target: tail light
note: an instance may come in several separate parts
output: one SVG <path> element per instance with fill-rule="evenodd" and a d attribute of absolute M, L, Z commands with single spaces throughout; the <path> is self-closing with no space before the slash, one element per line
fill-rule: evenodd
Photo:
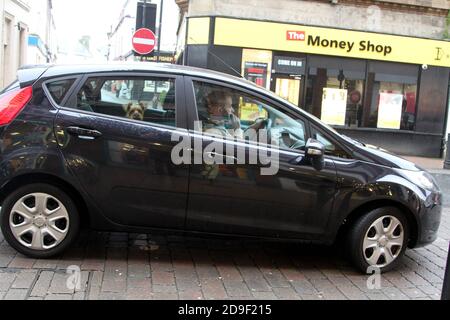
<path fill-rule="evenodd" d="M 15 118 L 23 109 L 28 103 L 31 100 L 33 93 L 32 87 L 26 87 L 24 88 L 18 88 L 5 93 L 0 96 L 0 126 L 9 125 Z"/>

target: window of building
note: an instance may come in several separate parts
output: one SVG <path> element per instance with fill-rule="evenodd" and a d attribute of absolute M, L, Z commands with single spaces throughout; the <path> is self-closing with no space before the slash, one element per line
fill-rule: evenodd
<path fill-rule="evenodd" d="M 418 66 L 383 62 L 369 62 L 369 68 L 367 90 L 367 98 L 364 113 L 364 126 L 374 128 L 391 129 L 414 130 L 416 118 L 417 94 L 417 88 L 419 71 Z"/>
<path fill-rule="evenodd" d="M 207 134 L 228 138 L 246 139 L 263 143 L 269 143 L 278 147 L 287 149 L 304 150 L 306 143 L 306 137 L 305 124 L 302 119 L 286 113 L 260 99 L 239 91 L 223 87 L 200 82 L 194 82 L 197 105 L 198 110 L 203 132 Z M 266 135 L 261 137 L 261 133 Z"/>
<path fill-rule="evenodd" d="M 361 60 L 312 56 L 309 63 L 308 78 L 305 109 L 329 125 L 353 127 L 360 127 L 362 120 L 363 102 L 366 73 L 366 62 Z"/>
<path fill-rule="evenodd" d="M 271 85 L 270 78 L 271 80 L 272 60 L 272 52 L 264 50 L 243 49 L 242 64 L 243 76 L 248 80 L 260 86 L 270 90 Z"/>
<path fill-rule="evenodd" d="M 161 78 L 135 77 L 125 78 L 89 78 L 77 94 L 77 108 L 81 110 L 107 115 L 127 118 L 131 120 L 142 121 L 175 127 L 176 123 L 175 79 Z"/>
<path fill-rule="evenodd" d="M 51 96 L 52 97 L 56 104 L 60 105 L 75 81 L 75 79 L 67 79 L 63 80 L 60 80 L 49 83 L 46 86 Z"/>

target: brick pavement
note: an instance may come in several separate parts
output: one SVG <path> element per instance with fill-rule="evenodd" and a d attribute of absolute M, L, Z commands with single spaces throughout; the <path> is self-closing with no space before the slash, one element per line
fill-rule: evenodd
<path fill-rule="evenodd" d="M 367 286 L 368 276 L 361 275 L 352 268 L 338 249 L 308 245 L 183 237 L 89 232 L 82 235 L 78 243 L 60 258 L 51 260 L 34 260 L 23 257 L 8 246 L 0 232 L 0 299 L 65 300 L 104 299 L 108 300 L 143 299 L 178 299 L 189 300 L 212 299 L 287 299 L 292 300 L 329 299 L 439 299 L 441 291 L 450 235 L 450 207 L 444 213 L 438 241 L 429 247 L 408 251 L 400 267 L 382 277 L 381 290 L 369 290 Z M 77 266 L 81 269 L 79 288 L 68 289 L 67 281 L 70 276 L 66 271 L 68 266 Z"/>

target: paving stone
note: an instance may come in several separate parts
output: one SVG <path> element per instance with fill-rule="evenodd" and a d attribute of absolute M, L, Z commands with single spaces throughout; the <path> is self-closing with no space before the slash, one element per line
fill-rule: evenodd
<path fill-rule="evenodd" d="M 152 300 L 153 296 L 153 294 L 151 288 L 133 288 L 135 289 L 127 290 L 126 295 L 126 300 Z"/>
<path fill-rule="evenodd" d="M 317 291 L 311 283 L 307 280 L 303 280 L 299 281 L 294 281 L 291 283 L 292 285 L 296 291 L 298 293 L 301 295 L 312 295 L 317 293 Z"/>
<path fill-rule="evenodd" d="M 13 260 L 15 256 L 14 254 L 6 254 L 0 253 L 0 268 L 6 268 Z"/>
<path fill-rule="evenodd" d="M 177 293 L 154 293 L 152 297 L 153 300 L 178 300 L 179 298 L 179 297 Z"/>
<path fill-rule="evenodd" d="M 277 288 L 273 288 L 273 291 L 276 296 L 280 299 L 285 300 L 301 300 L 300 296 L 293 288 L 289 287 L 275 287 Z"/>
<path fill-rule="evenodd" d="M 37 280 L 32 288 L 30 296 L 35 297 L 45 297 L 47 294 L 52 280 L 54 275 L 54 272 L 48 271 L 43 271 L 37 276 Z"/>
<path fill-rule="evenodd" d="M 55 294 L 51 293 L 45 297 L 45 300 L 53 300 L 60 301 L 71 300 L 73 299 L 73 295 L 69 294 Z"/>
<path fill-rule="evenodd" d="M 166 286 L 175 285 L 175 277 L 173 273 L 172 272 L 160 271 L 154 271 L 156 272 L 152 272 L 152 279 L 153 285 L 161 285 Z"/>
<path fill-rule="evenodd" d="M 278 299 L 276 295 L 271 291 L 269 292 L 252 292 L 253 298 L 257 300 L 276 300 Z"/>
<path fill-rule="evenodd" d="M 200 281 L 195 278 L 178 278 L 177 276 L 176 281 L 176 285 L 179 291 L 183 291 L 194 290 L 198 288 L 200 288 Z"/>
<path fill-rule="evenodd" d="M 23 256 L 19 254 L 17 254 L 11 261 L 8 266 L 8 268 L 25 269 L 32 269 L 36 261 L 35 259 L 31 259 Z"/>
<path fill-rule="evenodd" d="M 0 271 L 0 291 L 6 292 L 11 286 L 14 281 L 16 277 L 17 276 L 13 273 L 3 272 Z"/>
<path fill-rule="evenodd" d="M 205 299 L 210 300 L 223 300 L 228 298 L 228 296 L 225 290 L 225 288 L 221 280 L 215 279 L 209 279 L 207 280 L 203 280 L 201 284 L 201 288 Z"/>
<path fill-rule="evenodd" d="M 245 282 L 247 285 L 251 292 L 268 292 L 272 291 L 272 289 L 267 282 L 263 277 L 259 277 L 257 278 L 247 279 Z"/>
<path fill-rule="evenodd" d="M 367 297 L 364 292 L 363 292 L 356 286 L 351 284 L 349 285 L 338 286 L 338 288 L 348 299 L 353 300 L 360 300 Z"/>
<path fill-rule="evenodd" d="M 58 260 L 52 260 L 48 259 L 50 260 L 36 260 L 33 266 L 33 269 L 52 269 L 52 270 L 56 269 L 58 262 Z"/>
<path fill-rule="evenodd" d="M 290 282 L 286 280 L 286 279 L 280 271 L 276 270 L 272 270 L 272 271 L 264 273 L 265 278 L 268 282 L 271 287 L 290 287 Z"/>
<path fill-rule="evenodd" d="M 244 297 L 250 297 L 252 296 L 245 282 L 237 280 L 224 280 L 223 282 L 225 287 L 228 294 L 231 298 Z"/>
<path fill-rule="evenodd" d="M 417 288 L 405 288 L 400 290 L 411 299 L 417 298 L 420 298 L 427 297 L 427 293 L 426 295 L 424 292 Z"/>
<path fill-rule="evenodd" d="M 192 301 L 199 300 L 203 300 L 203 294 L 201 290 L 199 290 L 191 289 L 193 290 L 179 291 L 179 299 L 184 301 L 188 300 Z"/>
<path fill-rule="evenodd" d="M 10 289 L 5 295 L 3 298 L 5 300 L 25 300 L 27 296 L 28 290 L 26 289 Z"/>
<path fill-rule="evenodd" d="M 394 287 L 390 287 L 383 290 L 386 296 L 391 300 L 409 300 L 409 297 L 405 294 L 398 288 Z"/>
<path fill-rule="evenodd" d="M 30 289 L 38 273 L 37 271 L 22 271 L 17 274 L 17 275 L 11 287 L 11 288 L 16 289 Z"/>

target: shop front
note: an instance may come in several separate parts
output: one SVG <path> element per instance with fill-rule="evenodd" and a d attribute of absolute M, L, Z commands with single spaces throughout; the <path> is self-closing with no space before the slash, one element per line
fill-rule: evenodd
<path fill-rule="evenodd" d="M 405 155 L 441 157 L 443 148 L 443 140 L 446 130 L 450 68 L 450 43 L 445 41 L 363 32 L 262 21 L 244 20 L 222 17 L 195 17 L 188 20 L 186 36 L 186 47 L 182 59 L 185 64 L 224 72 L 245 78 L 276 93 L 293 104 L 309 112 L 348 136 Z"/>

